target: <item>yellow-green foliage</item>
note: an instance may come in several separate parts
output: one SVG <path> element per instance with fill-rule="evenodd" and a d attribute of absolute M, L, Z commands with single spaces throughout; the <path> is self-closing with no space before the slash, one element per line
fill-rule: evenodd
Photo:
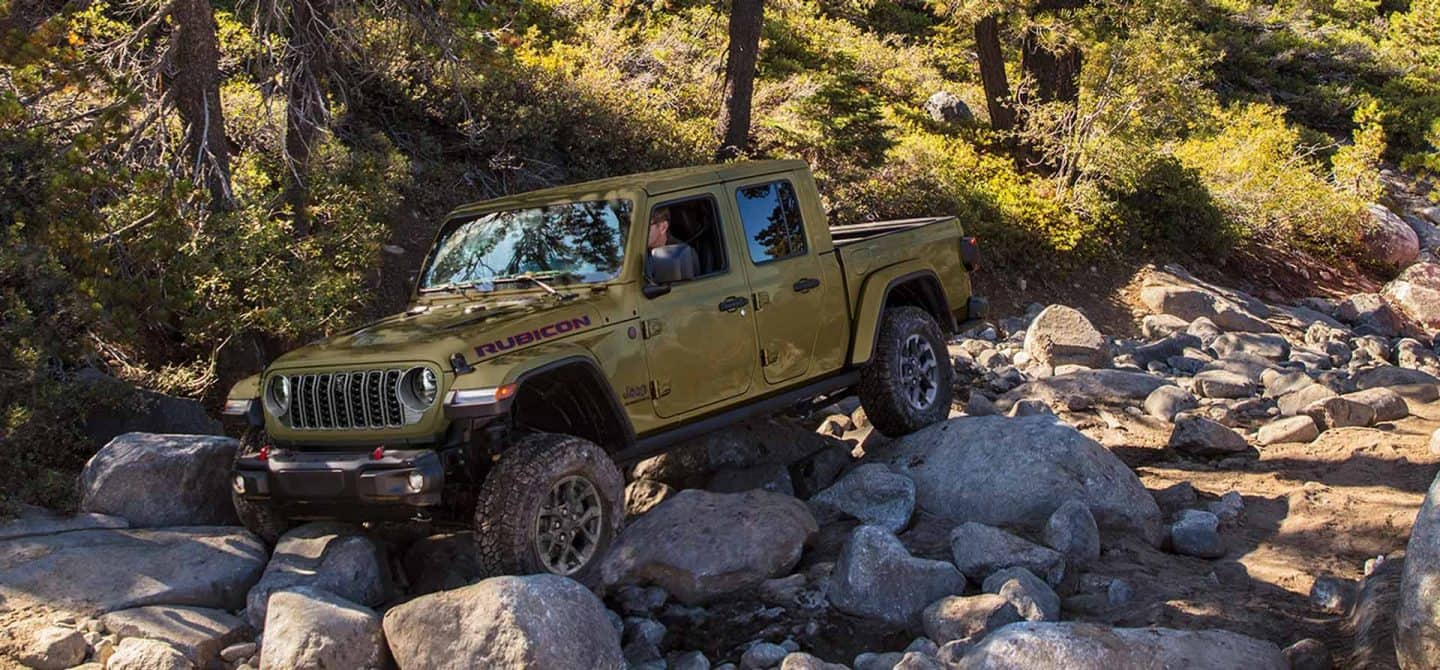
<path fill-rule="evenodd" d="M 1179 144 L 1173 152 L 1186 166 L 1196 169 L 1215 200 L 1244 235 L 1253 238 L 1264 235 L 1268 240 L 1292 240 L 1296 245 L 1328 255 L 1346 252 L 1357 242 L 1364 219 L 1363 201 L 1335 189 L 1325 176 L 1324 166 L 1314 155 L 1314 151 L 1302 145 L 1299 131 L 1286 123 L 1280 108 L 1261 104 L 1252 104 L 1224 110 L 1208 132 Z"/>

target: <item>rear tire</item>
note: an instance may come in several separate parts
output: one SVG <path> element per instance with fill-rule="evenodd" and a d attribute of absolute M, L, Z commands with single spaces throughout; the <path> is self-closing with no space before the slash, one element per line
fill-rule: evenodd
<path fill-rule="evenodd" d="M 282 515 L 278 513 L 270 502 L 246 500 L 231 489 L 231 495 L 233 504 L 238 517 L 245 528 L 269 544 L 274 545 L 278 540 L 291 526 L 290 522 Z M 235 463 L 237 464 L 242 457 L 257 454 L 266 441 L 266 432 L 262 427 L 247 428 L 241 439 L 240 448 L 236 450 Z"/>
<path fill-rule="evenodd" d="M 624 478 L 610 457 L 601 447 L 584 439 L 567 435 L 541 433 L 524 436 L 503 454 L 480 488 L 474 522 L 480 561 L 487 575 L 557 573 L 591 586 L 597 583 L 600 563 L 624 523 Z"/>
<path fill-rule="evenodd" d="M 885 310 L 871 359 L 861 372 L 857 393 L 870 421 L 881 433 L 891 437 L 898 437 L 945 419 L 949 414 L 953 393 L 953 371 L 942 330 L 930 314 L 918 307 L 902 306 Z"/>

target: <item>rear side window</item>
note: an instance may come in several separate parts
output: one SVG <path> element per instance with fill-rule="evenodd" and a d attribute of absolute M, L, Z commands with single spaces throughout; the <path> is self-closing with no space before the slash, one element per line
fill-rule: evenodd
<path fill-rule="evenodd" d="M 804 227 L 797 195 L 792 185 L 787 180 L 741 187 L 736 190 L 736 199 L 740 217 L 747 237 L 750 259 L 757 264 L 803 255 L 807 250 Z"/>

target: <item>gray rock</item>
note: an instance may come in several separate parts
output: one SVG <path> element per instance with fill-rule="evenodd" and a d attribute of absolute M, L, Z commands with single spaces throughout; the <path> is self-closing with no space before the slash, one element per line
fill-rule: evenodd
<path fill-rule="evenodd" d="M 632 517 L 637 517 L 644 514 L 665 500 L 674 495 L 675 489 L 667 484 L 650 480 L 639 479 L 627 484 L 625 491 L 626 515 Z"/>
<path fill-rule="evenodd" d="M 1011 404 L 1023 399 L 1038 399 L 1057 410 L 1077 411 L 1097 406 L 1135 405 L 1141 402 L 1158 387 L 1170 384 L 1165 380 L 1146 373 L 1117 370 L 1087 370 L 1040 379 L 1026 383 L 1006 393 L 1001 399 L 1003 404 Z"/>
<path fill-rule="evenodd" d="M 1192 322 L 1201 318 L 1205 318 L 1227 331 L 1260 332 L 1273 332 L 1273 328 L 1260 317 L 1224 297 L 1202 289 L 1167 285 L 1152 285 L 1141 287 L 1140 300 L 1153 311 L 1173 315 Z"/>
<path fill-rule="evenodd" d="M 1191 322 L 1184 332 L 1198 338 L 1202 343 L 1202 348 L 1208 347 L 1212 342 L 1225 332 L 1209 318 L 1203 317 L 1199 317 Z"/>
<path fill-rule="evenodd" d="M 291 530 L 280 538 L 263 575 L 246 597 L 246 614 L 249 621 L 257 630 L 263 628 L 270 596 L 274 592 L 299 586 L 308 586 L 327 591 L 346 600 L 371 607 L 377 606 L 385 602 L 389 580 L 385 561 L 375 543 L 358 527 L 340 523 L 318 522 L 304 525 Z"/>
<path fill-rule="evenodd" d="M 204 435 L 224 435 L 222 423 L 210 416 L 201 402 L 193 399 L 175 397 L 136 387 L 93 368 L 84 368 L 76 376 L 76 381 L 99 390 L 103 395 L 127 399 L 117 405 L 104 404 L 93 407 L 86 415 L 83 430 L 90 442 L 97 448 L 126 433 L 142 433 Z"/>
<path fill-rule="evenodd" d="M 1095 368 L 1108 367 L 1113 354 L 1104 336 L 1078 310 L 1062 305 L 1051 305 L 1040 312 L 1026 331 L 1024 350 L 1038 363 L 1052 367 L 1072 364 Z"/>
<path fill-rule="evenodd" d="M 148 606 L 109 613 L 101 617 L 100 622 L 104 629 L 122 639 L 136 637 L 159 640 L 170 645 L 199 667 L 206 667 L 217 660 L 222 649 L 246 639 L 253 633 L 245 621 L 222 610 L 205 608 L 170 606 Z"/>
<path fill-rule="evenodd" d="M 1167 515 L 1172 515 L 1181 509 L 1193 506 L 1197 501 L 1198 497 L 1191 483 L 1187 481 L 1183 481 L 1160 490 L 1152 492 L 1152 496 L 1162 511 Z"/>
<path fill-rule="evenodd" d="M 802 652 L 793 652 L 788 654 L 780 664 L 780 670 L 850 670 L 846 665 L 827 662 L 810 654 Z"/>
<path fill-rule="evenodd" d="M 1151 393 L 1144 401 L 1144 408 L 1147 414 L 1156 418 L 1166 421 L 1171 421 L 1181 412 L 1192 409 L 1198 406 L 1198 401 L 1191 393 L 1177 386 L 1160 386 Z"/>
<path fill-rule="evenodd" d="M 37 603 L 79 614 L 93 614 L 157 604 L 186 605 L 232 610 L 243 608 L 245 595 L 261 574 L 268 554 L 261 540 L 240 529 L 195 527 L 178 529 L 86 530 L 0 541 L 0 600 L 13 608 L 25 603 Z"/>
<path fill-rule="evenodd" d="M 1047 521 L 1042 538 L 1045 544 L 1064 555 L 1069 562 L 1075 565 L 1081 565 L 1098 559 L 1101 547 L 1100 535 L 1094 517 L 1084 503 L 1077 500 L 1070 500 L 1061 505 Z"/>
<path fill-rule="evenodd" d="M 1133 590 L 1129 583 L 1122 579 L 1117 578 L 1112 580 L 1106 591 L 1106 597 L 1109 605 L 1116 607 L 1126 604 L 1133 598 Z"/>
<path fill-rule="evenodd" d="M 948 668 L 937 659 L 932 656 L 919 652 L 905 652 L 900 660 L 892 668 L 892 670 L 948 670 Z"/>
<path fill-rule="evenodd" d="M 1377 335 L 1392 337 L 1399 335 L 1404 329 L 1403 320 L 1381 295 L 1370 293 L 1353 295 L 1338 304 L 1334 316 L 1339 320 L 1354 327 L 1356 333 Z"/>
<path fill-rule="evenodd" d="M 1294 372 L 1281 373 L 1277 372 L 1269 375 L 1264 379 L 1265 390 L 1263 394 L 1267 397 L 1278 398 L 1315 384 L 1314 380 L 1306 373 L 1302 371 L 1292 371 Z"/>
<path fill-rule="evenodd" d="M 856 468 L 834 485 L 811 498 L 810 503 L 818 518 L 851 517 L 859 520 L 863 523 L 882 527 L 891 532 L 898 532 L 908 524 L 915 505 L 915 484 L 908 476 L 895 473 L 882 464 L 865 464 Z"/>
<path fill-rule="evenodd" d="M 230 496 L 229 472 L 239 442 L 229 438 L 210 436 L 126 433 L 110 441 L 85 464 L 80 481 L 82 511 L 124 517 L 135 527 L 239 525 Z"/>
<path fill-rule="evenodd" d="M 1205 346 L 1198 337 L 1185 333 L 1173 333 L 1160 340 L 1137 347 L 1132 355 L 1139 364 L 1144 365 L 1165 361 L 1172 357 L 1183 355 L 1187 349 L 1198 349 Z"/>
<path fill-rule="evenodd" d="M 1316 426 L 1326 430 L 1336 428 L 1373 425 L 1375 421 L 1375 410 L 1367 405 L 1340 397 L 1331 397 L 1315 401 L 1304 408 L 1301 412 L 1315 420 Z"/>
<path fill-rule="evenodd" d="M 1372 260 L 1381 264 L 1394 268 L 1403 268 L 1416 261 L 1420 251 L 1420 242 L 1415 232 L 1401 217 L 1382 205 L 1371 203 L 1367 206 L 1370 216 L 1370 226 L 1365 230 L 1362 240 Z"/>
<path fill-rule="evenodd" d="M 1262 445 L 1266 445 L 1286 443 L 1307 443 L 1318 437 L 1320 432 L 1314 420 L 1307 415 L 1299 415 L 1279 419 L 1263 426 L 1259 429 L 1257 441 Z"/>
<path fill-rule="evenodd" d="M 1440 357 L 1433 351 L 1413 338 L 1403 338 L 1395 344 L 1395 357 L 1397 366 L 1404 368 L 1421 370 L 1433 375 L 1440 370 Z"/>
<path fill-rule="evenodd" d="M 1395 638 L 1398 659 L 1402 668 L 1417 668 L 1440 667 L 1440 475 L 1431 484 L 1413 524 L 1405 555 Z"/>
<path fill-rule="evenodd" d="M 178 650 L 163 642 L 141 638 L 130 638 L 121 641 L 115 652 L 105 664 L 106 670 L 193 670 L 196 666 Z"/>
<path fill-rule="evenodd" d="M 711 664 L 705 654 L 699 651 L 690 651 L 670 657 L 668 661 L 669 670 L 711 670 Z M 807 670 L 803 665 L 788 670 Z M 828 670 L 822 667 L 817 666 L 809 670 Z M 787 670 L 786 666 L 782 663 L 782 670 Z"/>
<path fill-rule="evenodd" d="M 129 527 L 128 521 L 120 517 L 101 514 L 84 513 L 71 515 L 62 514 L 37 506 L 22 505 L 14 518 L 0 523 L 0 541 L 24 537 L 49 535 L 80 530 L 109 529 L 121 529 Z"/>
<path fill-rule="evenodd" d="M 930 118 L 939 123 L 950 125 L 964 124 L 973 121 L 973 114 L 966 104 L 958 97 L 947 91 L 938 91 L 928 98 L 925 104 L 925 111 Z"/>
<path fill-rule="evenodd" d="M 998 415 L 1000 411 L 993 401 L 983 394 L 972 390 L 969 400 L 966 402 L 964 410 L 967 415 L 974 416 L 985 416 Z"/>
<path fill-rule="evenodd" d="M 1201 395 L 1208 398 L 1243 398 L 1255 395 L 1256 389 L 1254 383 L 1242 375 L 1223 370 L 1216 370 L 1212 369 L 1201 372 L 1194 377 L 1196 391 Z"/>
<path fill-rule="evenodd" d="M 787 467 L 783 464 L 762 464 L 744 468 L 728 468 L 720 470 L 711 479 L 707 490 L 718 493 L 739 493 L 752 490 L 762 490 L 793 497 L 795 492 Z"/>
<path fill-rule="evenodd" d="M 1013 567 L 994 572 L 984 580 L 982 588 L 985 592 L 999 595 L 1005 598 L 1026 621 L 1059 621 L 1061 609 L 1061 599 L 1051 587 L 1033 573 L 1022 567 Z"/>
<path fill-rule="evenodd" d="M 761 641 L 750 646 L 741 657 L 740 666 L 743 670 L 761 670 L 779 665 L 789 653 L 787 649 L 777 644 Z"/>
<path fill-rule="evenodd" d="M 1050 415 L 1054 414 L 1053 410 L 1046 404 L 1038 400 L 1032 399 L 1023 399 L 1015 402 L 1009 411 L 1005 416 L 1016 418 L 1029 416 Z"/>
<path fill-rule="evenodd" d="M 406 550 L 403 557 L 403 565 L 409 581 L 407 590 L 410 595 L 421 595 L 456 588 L 477 582 L 488 575 L 480 563 L 473 532 L 461 531 L 453 533 L 430 536 L 414 541 Z"/>
<path fill-rule="evenodd" d="M 1291 670 L 1330 670 L 1334 667 L 1331 653 L 1322 641 L 1314 638 L 1307 638 L 1296 642 L 1283 650 L 1283 654 Z"/>
<path fill-rule="evenodd" d="M 832 485 L 853 461 L 851 447 L 846 444 L 827 447 L 791 465 L 790 471 L 797 497 L 807 498 Z M 882 436 L 872 430 L 868 439 L 872 440 Z"/>
<path fill-rule="evenodd" d="M 1341 395 L 1342 398 L 1368 406 L 1375 412 L 1375 421 L 1395 421 L 1407 417 L 1410 413 L 1409 407 L 1405 399 L 1393 390 L 1383 387 L 1378 387 Z"/>
<path fill-rule="evenodd" d="M 37 670 L 65 670 L 79 664 L 85 657 L 89 648 L 86 641 L 78 630 L 57 626 L 47 626 L 35 631 L 26 645 L 21 648 L 17 656 L 19 661 L 23 666 Z"/>
<path fill-rule="evenodd" d="M 683 491 L 624 528 L 601 565 L 601 578 L 608 587 L 624 584 L 657 584 L 686 604 L 698 604 L 732 592 L 754 587 L 769 578 L 787 574 L 799 560 L 803 547 L 818 533 L 818 525 L 805 504 L 791 497 L 760 490 L 731 494 L 721 494 L 691 489 Z"/>
<path fill-rule="evenodd" d="M 724 468 L 744 468 L 764 464 L 794 464 L 830 447 L 845 446 L 843 442 L 817 433 L 796 421 L 774 417 L 740 423 L 727 429 L 711 432 L 673 447 L 665 453 L 642 461 L 632 468 L 632 479 L 646 479 L 660 482 L 682 489 L 688 485 L 703 484 L 713 471 Z M 869 423 L 856 420 L 857 427 L 864 428 Z"/>
<path fill-rule="evenodd" d="M 1156 340 L 1162 339 L 1176 333 L 1184 333 L 1191 323 L 1179 317 L 1167 314 L 1151 314 L 1143 317 L 1141 325 L 1142 332 L 1147 339 Z"/>
<path fill-rule="evenodd" d="M 227 646 L 220 651 L 220 656 L 221 660 L 233 664 L 251 657 L 258 651 L 258 645 L 254 642 L 242 642 Z"/>
<path fill-rule="evenodd" d="M 926 605 L 943 596 L 963 592 L 966 578 L 950 563 L 913 557 L 894 535 L 881 528 L 861 525 L 854 530 L 844 546 L 826 588 L 826 597 L 836 609 L 854 615 L 882 621 L 893 626 L 911 626 L 917 623 L 920 612 Z"/>
<path fill-rule="evenodd" d="M 274 593 L 269 600 L 264 631 L 264 645 L 260 670 L 284 670 L 294 668 L 336 668 L 377 669 L 386 667 L 388 655 L 380 617 L 370 609 L 321 590 L 308 587 L 295 587 Z"/>
<path fill-rule="evenodd" d="M 1324 399 L 1339 396 L 1335 391 L 1324 385 L 1314 384 L 1286 394 L 1277 399 L 1277 406 L 1281 416 L 1293 416 L 1300 415 L 1303 410 L 1313 403 Z"/>
<path fill-rule="evenodd" d="M 1057 551 L 1038 545 L 998 528 L 972 522 L 965 522 L 951 530 L 950 540 L 954 565 L 971 580 L 982 581 L 996 571 L 1012 567 L 1023 567 L 1054 585 L 1060 584 L 1065 575 L 1065 557 Z"/>
<path fill-rule="evenodd" d="M 1245 452 L 1250 448 L 1244 437 L 1224 425 L 1203 416 L 1193 415 L 1185 415 L 1177 419 L 1168 443 L 1169 447 L 1181 453 L 1194 456 L 1222 456 Z"/>
<path fill-rule="evenodd" d="M 1224 357 L 1237 352 L 1244 352 L 1277 361 L 1285 360 L 1289 357 L 1291 348 L 1288 342 L 1281 335 L 1260 333 L 1227 333 L 1215 339 L 1209 346 L 1220 356 Z"/>
<path fill-rule="evenodd" d="M 1208 372 L 1213 370 L 1233 373 L 1247 379 L 1253 384 L 1259 384 L 1267 371 L 1273 370 L 1278 366 L 1267 359 L 1244 352 L 1232 352 L 1227 356 L 1215 359 L 1206 365 L 1204 371 Z"/>
<path fill-rule="evenodd" d="M 1087 505 L 1100 528 L 1120 532 L 1137 532 L 1157 545 L 1162 538 L 1158 508 L 1135 474 L 1108 450 L 1052 416 L 1011 419 L 1000 417 L 969 417 L 953 419 L 915 432 L 875 452 L 875 460 L 890 463 L 915 481 L 917 507 L 935 516 L 960 521 L 973 521 L 1000 526 L 1027 526 L 1038 530 L 1062 503 L 1073 498 Z"/>
<path fill-rule="evenodd" d="M 904 657 L 903 652 L 889 652 L 885 653 L 864 653 L 857 655 L 853 663 L 854 670 L 892 670 Z"/>
<path fill-rule="evenodd" d="M 1380 387 L 1389 387 L 1401 392 L 1398 387 L 1403 387 L 1419 385 L 1433 386 L 1440 382 L 1436 377 L 1423 371 L 1384 365 L 1356 372 L 1353 380 L 1356 388 L 1362 390 Z"/>
<path fill-rule="evenodd" d="M 594 594 L 574 580 L 552 575 L 494 577 L 464 588 L 422 596 L 391 608 L 383 618 L 383 631 L 394 658 L 405 668 L 589 668 L 600 670 L 619 670 L 625 666 L 618 633 L 610 623 L 604 606 Z"/>
<path fill-rule="evenodd" d="M 947 596 L 936 601 L 925 608 L 922 615 L 923 626 L 927 637 L 941 644 L 957 640 L 976 640 L 1004 626 L 1023 620 L 1022 616 L 1005 597 L 997 594 L 987 593 L 973 596 Z"/>
<path fill-rule="evenodd" d="M 1023 622 L 1010 625 L 988 636 L 968 652 L 955 667 L 961 670 L 1028 670 L 1034 668 L 1064 668 L 1068 670 L 1114 670 L 1118 668 L 1184 668 L 1188 670 L 1287 670 L 1288 666 L 1280 649 L 1273 643 L 1222 630 L 1178 630 L 1162 628 L 1116 628 L 1088 623 Z"/>
<path fill-rule="evenodd" d="M 1358 591 L 1358 584 L 1353 580 L 1341 578 L 1329 575 L 1321 575 L 1314 580 L 1309 595 L 1310 602 L 1317 608 L 1331 613 L 1344 614 L 1348 613 L 1354 604 Z"/>
<path fill-rule="evenodd" d="M 1172 547 L 1176 553 L 1203 558 L 1219 558 L 1224 556 L 1226 552 L 1224 542 L 1218 531 L 1219 519 L 1210 512 L 1195 510 L 1185 510 L 1171 526 L 1170 533 Z"/>

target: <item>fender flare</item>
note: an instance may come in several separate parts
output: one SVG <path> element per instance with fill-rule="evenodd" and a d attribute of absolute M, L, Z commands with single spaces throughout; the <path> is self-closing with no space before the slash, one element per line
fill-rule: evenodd
<path fill-rule="evenodd" d="M 953 326 L 953 319 L 946 295 L 936 273 L 918 261 L 906 261 L 872 272 L 862 287 L 853 330 L 850 358 L 850 365 L 857 366 L 868 362 L 873 354 L 875 343 L 878 338 L 884 310 L 893 291 L 900 286 L 917 281 L 924 282 L 932 287 L 930 299 L 939 303 L 926 309 L 932 312 L 937 309 L 941 312 L 937 318 L 941 323 L 942 329 Z"/>
<path fill-rule="evenodd" d="M 513 372 L 507 375 L 507 383 L 512 383 L 523 389 L 526 382 L 546 374 L 552 373 L 563 368 L 576 367 L 590 377 L 600 390 L 603 397 L 601 401 L 617 423 L 624 443 L 616 445 L 599 445 L 613 454 L 633 446 L 636 442 L 636 434 L 627 414 L 595 358 L 587 352 L 571 351 L 559 351 L 531 362 L 535 364 L 524 367 L 517 373 Z"/>

